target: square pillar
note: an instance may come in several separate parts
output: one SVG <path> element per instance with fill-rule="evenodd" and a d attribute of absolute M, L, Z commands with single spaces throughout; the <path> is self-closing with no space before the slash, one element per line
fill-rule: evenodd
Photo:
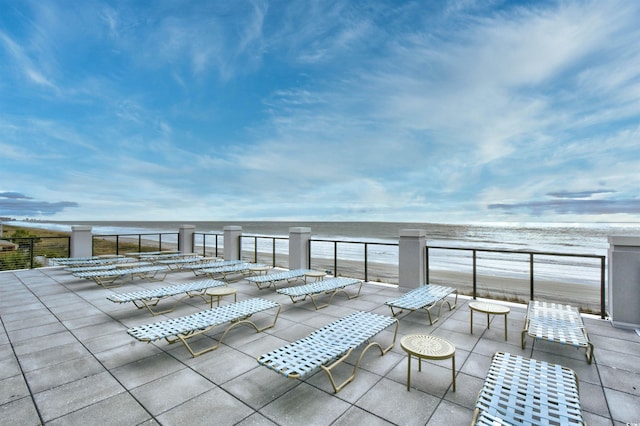
<path fill-rule="evenodd" d="M 73 225 L 70 244 L 70 257 L 74 258 L 81 257 L 89 257 L 93 255 L 92 232 L 92 227 L 83 225 Z"/>
<path fill-rule="evenodd" d="M 608 268 L 608 303 L 609 317 L 614 327 L 634 329 L 640 329 L 640 237 L 620 236 L 608 236 L 610 246 L 608 252 L 609 263 Z"/>
<path fill-rule="evenodd" d="M 224 237 L 223 242 L 223 252 L 224 260 L 241 260 L 241 244 L 242 226 L 225 226 L 223 229 L 223 233 Z"/>
<path fill-rule="evenodd" d="M 309 242 L 311 238 L 311 228 L 307 227 L 293 227 L 289 229 L 289 269 L 309 269 Z"/>
<path fill-rule="evenodd" d="M 426 231 L 421 229 L 404 229 L 399 232 L 400 237 L 399 244 L 399 286 L 408 289 L 416 288 L 425 284 L 426 276 Z"/>
<path fill-rule="evenodd" d="M 178 238 L 178 249 L 181 253 L 186 254 L 194 253 L 194 236 L 196 225 L 180 225 L 179 229 Z"/>

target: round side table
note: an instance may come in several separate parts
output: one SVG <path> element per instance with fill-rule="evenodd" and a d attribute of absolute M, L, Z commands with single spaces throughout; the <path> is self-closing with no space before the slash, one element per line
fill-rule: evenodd
<path fill-rule="evenodd" d="M 455 346 L 447 340 L 436 336 L 424 334 L 410 334 L 403 337 L 400 342 L 401 347 L 408 355 L 407 380 L 407 390 L 410 391 L 411 361 L 412 356 L 418 358 L 419 366 L 418 370 L 421 371 L 421 363 L 422 359 L 435 360 L 442 360 L 452 358 L 452 377 L 453 391 L 455 392 L 456 388 L 455 369 Z"/>
<path fill-rule="evenodd" d="M 253 266 L 249 268 L 252 274 L 255 275 L 266 275 L 271 268 L 272 267 L 268 266 L 264 265 L 266 266 Z"/>
<path fill-rule="evenodd" d="M 206 290 L 205 295 L 210 297 L 210 306 L 212 309 L 214 296 L 217 300 L 217 306 L 220 306 L 220 299 L 225 296 L 234 295 L 234 302 L 238 301 L 237 300 L 237 296 L 236 289 L 231 288 L 227 287 L 214 287 Z"/>
<path fill-rule="evenodd" d="M 309 271 L 304 274 L 304 280 L 306 284 L 308 278 L 312 278 L 315 280 L 313 281 L 323 280 L 326 274 L 325 272 L 317 271 Z"/>
<path fill-rule="evenodd" d="M 505 340 L 508 340 L 507 333 L 507 316 L 510 312 L 510 309 L 508 307 L 496 304 L 484 302 L 476 301 L 469 302 L 470 314 L 470 334 L 473 334 L 473 315 L 474 311 L 475 311 L 487 314 L 487 329 L 491 328 L 490 327 L 490 315 L 504 315 L 504 324 Z"/>

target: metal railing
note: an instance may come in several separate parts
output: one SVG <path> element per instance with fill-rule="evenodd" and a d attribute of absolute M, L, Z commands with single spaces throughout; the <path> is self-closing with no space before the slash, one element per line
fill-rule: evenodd
<path fill-rule="evenodd" d="M 348 273 L 361 273 L 364 281 L 369 281 L 370 275 L 370 264 L 369 259 L 370 247 L 393 247 L 396 252 L 399 244 L 395 243 L 369 242 L 363 242 L 340 240 L 312 239 L 309 242 L 309 255 L 308 262 L 311 268 L 326 270 L 335 276 L 339 276 L 343 269 Z M 340 257 L 338 249 L 342 246 L 352 247 L 357 246 L 361 246 L 361 261 L 357 259 L 345 260 L 339 265 L 338 261 Z M 323 243 L 327 243 L 332 246 L 333 255 L 330 259 L 312 255 L 312 247 Z M 397 274 L 393 281 L 394 276 L 379 268 L 375 280 L 393 283 L 397 283 Z M 357 265 L 361 262 L 363 266 L 361 272 Z M 353 257 L 353 249 L 351 249 L 351 257 Z M 332 260 L 332 263 L 327 261 Z"/>
<path fill-rule="evenodd" d="M 68 257 L 70 254 L 70 236 L 59 236 L 57 237 L 27 237 L 3 238 L 3 240 L 8 241 L 16 246 L 14 247 L 8 247 L 4 250 L 0 252 L 0 270 L 30 269 L 38 267 L 47 266 L 47 258 L 62 257 Z"/>
<path fill-rule="evenodd" d="M 253 254 L 251 260 L 255 263 L 263 263 L 270 264 L 275 267 L 280 267 L 289 268 L 289 262 L 288 244 L 282 244 L 282 242 L 288 242 L 290 238 L 286 237 L 260 236 L 255 235 L 242 235 L 240 239 L 241 242 L 240 247 L 241 259 L 243 254 Z"/>
<path fill-rule="evenodd" d="M 430 254 L 431 250 L 449 250 L 471 252 L 471 274 L 472 278 L 471 287 L 472 287 L 471 296 L 475 299 L 480 296 L 478 288 L 479 281 L 478 264 L 478 253 L 484 253 L 505 254 L 517 256 L 526 256 L 528 268 L 528 299 L 533 301 L 536 295 L 535 287 L 535 270 L 536 260 L 543 257 L 591 259 L 597 263 L 598 272 L 599 290 L 598 307 L 600 316 L 604 319 L 606 315 L 606 256 L 601 255 L 549 252 L 491 249 L 437 246 L 432 246 L 426 245 L 426 262 L 425 281 L 430 282 L 431 275 L 430 258 Z M 572 267 L 579 268 L 585 268 L 585 265 L 573 265 L 563 262 L 562 265 L 569 269 Z M 557 284 L 571 286 L 571 284 L 560 282 Z M 517 279 L 512 278 L 508 281 L 512 283 Z M 484 276 L 490 280 L 491 276 L 488 277 Z"/>
<path fill-rule="evenodd" d="M 203 257 L 208 257 L 212 255 L 219 258 L 220 249 L 224 247 L 219 244 L 219 239 L 223 239 L 223 235 L 219 234 L 193 233 L 193 249 L 195 253 L 201 253 Z M 214 252 L 208 251 L 209 247 L 206 242 L 214 240 Z"/>
<path fill-rule="evenodd" d="M 142 234 L 127 234 L 105 235 L 94 235 L 92 238 L 92 252 L 94 255 L 109 254 L 114 254 L 118 255 L 133 252 L 150 252 L 163 250 L 163 235 L 165 239 L 164 249 L 170 248 L 180 250 L 177 237 L 179 233 L 146 233 Z M 176 242 L 168 242 L 174 238 L 166 238 L 169 236 L 175 237 Z"/>
<path fill-rule="evenodd" d="M 515 300 L 520 302 L 544 296 L 540 288 L 543 281 L 537 272 L 552 262 L 540 260 L 550 256 L 554 259 L 567 258 L 594 260 L 598 279 L 589 279 L 599 284 L 597 301 L 586 301 L 586 310 L 598 311 L 604 319 L 606 311 L 606 256 L 602 255 L 475 248 L 426 245 L 425 281 L 450 284 L 473 297 L 489 297 Z M 335 276 L 344 275 L 374 281 L 397 284 L 399 280 L 397 263 L 371 262 L 371 252 L 377 250 L 386 251 L 386 258 L 398 259 L 398 243 L 368 242 L 324 239 L 310 239 L 308 250 L 309 268 L 327 271 Z M 0 270 L 30 268 L 45 266 L 47 257 L 70 257 L 70 236 L 55 237 L 21 237 L 4 239 L 17 244 L 16 250 L 0 251 Z M 93 255 L 134 252 L 161 251 L 168 246 L 172 249 L 178 248 L 178 233 L 93 235 Z M 273 266 L 288 268 L 288 237 L 276 237 L 252 235 L 242 235 L 240 239 L 238 256 L 257 263 L 269 263 Z M 501 278 L 489 273 L 479 274 L 479 259 L 479 254 L 493 254 L 526 257 L 526 261 L 510 261 L 508 268 L 522 267 L 520 274 L 527 278 L 507 278 L 503 287 L 497 289 L 504 294 L 495 295 L 496 287 L 489 283 L 481 286 L 482 280 L 499 282 Z M 433 267 L 432 254 L 434 250 L 464 252 L 468 259 L 462 258 L 453 270 L 443 271 Z M 208 241 L 213 240 L 213 255 L 220 256 L 222 234 L 194 234 L 194 251 L 209 257 L 212 253 Z M 527 281 L 526 293 L 511 286 Z M 577 266 L 567 261 L 561 261 L 557 265 Z M 560 279 L 554 283 L 563 286 L 571 286 Z M 576 295 L 580 300 L 585 300 L 585 295 Z M 504 270 L 512 274 L 515 270 Z"/>

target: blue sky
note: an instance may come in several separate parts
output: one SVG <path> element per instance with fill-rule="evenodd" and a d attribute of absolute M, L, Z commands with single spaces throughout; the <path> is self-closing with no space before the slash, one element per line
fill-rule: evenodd
<path fill-rule="evenodd" d="M 94 1 L 0 0 L 0 216 L 54 220 L 324 220 L 449 222 L 639 221 L 640 213 L 640 2 L 632 1 L 352 1 Z"/>

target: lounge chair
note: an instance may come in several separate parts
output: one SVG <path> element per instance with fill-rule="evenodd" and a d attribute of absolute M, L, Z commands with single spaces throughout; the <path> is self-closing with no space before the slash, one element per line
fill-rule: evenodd
<path fill-rule="evenodd" d="M 578 378 L 573 370 L 562 366 L 506 353 L 498 352 L 493 357 L 489 370 L 477 399 L 472 425 L 564 425 L 573 424 L 584 425 L 579 396 Z"/>
<path fill-rule="evenodd" d="M 296 286 L 283 288 L 276 290 L 278 293 L 290 296 L 293 303 L 304 300 L 308 297 L 311 299 L 316 309 L 320 309 L 329 305 L 334 297 L 339 291 L 345 293 L 349 300 L 359 296 L 363 282 L 357 279 L 342 277 L 338 277 Z M 319 306 L 316 302 L 316 297 L 325 295 L 329 295 L 328 301 L 324 304 Z M 350 286 L 359 285 L 356 295 L 351 295 L 346 292 L 345 288 Z"/>
<path fill-rule="evenodd" d="M 106 255 L 104 256 L 76 257 L 77 258 L 52 258 L 48 260 L 53 264 L 59 266 L 73 267 L 101 265 L 115 263 L 126 262 L 130 260 L 124 256 L 120 255 Z"/>
<path fill-rule="evenodd" d="M 205 269 L 233 265 L 244 263 L 246 263 L 240 260 L 229 260 L 225 261 L 215 260 L 210 260 L 185 266 L 181 269 L 186 270 L 192 270 L 195 276 L 207 275 L 201 270 Z"/>
<path fill-rule="evenodd" d="M 306 273 L 311 272 L 311 269 L 293 269 L 295 270 L 290 270 L 263 275 L 248 277 L 247 280 L 256 284 L 259 289 L 264 289 L 272 286 L 276 289 L 276 283 L 283 281 L 292 282 L 297 280 L 301 277 L 304 277 Z"/>
<path fill-rule="evenodd" d="M 196 357 L 210 351 L 217 349 L 228 332 L 237 326 L 245 324 L 252 326 L 257 332 L 261 332 L 274 326 L 280 313 L 281 306 L 273 301 L 257 298 L 253 298 L 201 311 L 194 314 L 131 328 L 127 330 L 128 334 L 140 341 L 149 343 L 157 340 L 164 339 L 171 344 L 179 341 L 183 343 L 192 356 Z M 186 340 L 207 332 L 215 327 L 228 324 L 222 335 L 213 346 L 195 352 Z M 273 323 L 260 328 L 253 322 L 248 319 L 253 315 L 274 308 L 278 308 Z"/>
<path fill-rule="evenodd" d="M 531 301 L 528 305 L 524 328 L 522 332 L 522 348 L 525 348 L 527 334 L 533 338 L 572 346 L 585 349 L 588 363 L 591 364 L 594 353 L 594 348 L 593 344 L 589 339 L 583 321 L 577 308 L 570 305 L 566 305 L 536 301 Z"/>
<path fill-rule="evenodd" d="M 420 309 L 424 309 L 428 315 L 431 326 L 439 320 L 441 308 L 444 303 L 448 304 L 450 310 L 454 309 L 457 304 L 458 293 L 456 289 L 449 287 L 432 284 L 422 286 L 418 287 L 397 298 L 384 303 L 389 306 L 394 317 L 400 314 L 405 310 L 412 312 Z M 435 320 L 432 319 L 431 310 L 439 301 L 442 301 L 439 306 L 438 314 Z M 453 305 L 445 298 L 454 293 L 455 293 L 455 301 Z M 399 309 L 397 312 L 394 308 Z"/>
<path fill-rule="evenodd" d="M 147 308 L 153 316 L 173 311 L 176 305 L 185 298 L 200 297 L 206 302 L 205 293 L 207 289 L 215 287 L 226 286 L 225 282 L 214 280 L 202 280 L 150 290 L 144 290 L 119 294 L 115 293 L 106 298 L 115 303 L 126 303 L 131 302 L 139 309 Z M 166 298 L 184 293 L 184 297 L 179 299 L 168 309 L 161 311 L 157 311 L 152 308 L 157 306 L 160 301 Z"/>
<path fill-rule="evenodd" d="M 229 275 L 235 275 L 239 274 L 246 275 L 253 273 L 252 268 L 265 265 L 260 264 L 250 263 L 238 263 L 236 264 L 207 268 L 200 269 L 200 272 L 206 275 L 211 278 L 222 277 L 222 279 L 226 281 Z"/>
<path fill-rule="evenodd" d="M 368 312 L 360 311 L 349 315 L 333 322 L 315 331 L 303 338 L 273 351 L 262 355 L 258 359 L 258 363 L 288 378 L 302 379 L 321 369 L 327 374 L 335 393 L 339 391 L 354 379 L 360 363 L 365 353 L 372 347 L 377 346 L 383 356 L 395 345 L 399 323 L 397 319 Z M 353 369 L 353 373 L 340 384 L 336 384 L 332 370 L 343 362 L 352 352 L 365 343 L 367 344 L 360 353 Z M 384 349 L 380 343 L 370 340 L 377 334 L 393 324 L 396 326 L 392 343 Z"/>
<path fill-rule="evenodd" d="M 75 273 L 74 276 L 81 278 L 92 279 L 99 285 L 106 288 L 115 287 L 123 284 L 114 284 L 118 279 L 129 275 L 132 279 L 136 278 L 145 279 L 152 279 L 163 280 L 166 276 L 168 269 L 166 266 L 152 265 L 146 265 L 142 266 L 123 268 L 119 267 L 112 269 L 101 271 L 92 271 Z M 162 278 L 156 278 L 157 274 L 165 272 Z"/>
<path fill-rule="evenodd" d="M 182 270 L 185 266 L 190 265 L 196 265 L 201 263 L 202 257 L 200 256 L 187 256 L 183 257 L 179 257 L 168 259 L 153 260 L 154 264 L 165 265 L 172 271 L 177 271 Z"/>

